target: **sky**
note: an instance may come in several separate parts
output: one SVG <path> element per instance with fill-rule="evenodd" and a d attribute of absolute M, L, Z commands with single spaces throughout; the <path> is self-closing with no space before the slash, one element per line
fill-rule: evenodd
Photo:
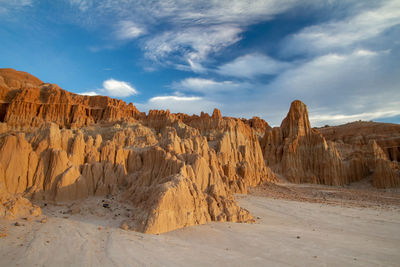
<path fill-rule="evenodd" d="M 307 104 L 312 126 L 335 125 L 358 120 L 400 123 L 400 0 L 375 1 L 363 0 L 186 0 L 0 0 L 0 68 L 11 68 L 28 72 L 45 82 L 54 83 L 71 92 L 92 95 L 106 95 L 132 102 L 141 111 L 152 109 L 168 109 L 172 112 L 198 114 L 202 111 L 212 113 L 214 108 L 221 109 L 222 115 L 248 118 L 259 116 L 273 126 L 279 126 L 293 100 L 298 99 Z"/>

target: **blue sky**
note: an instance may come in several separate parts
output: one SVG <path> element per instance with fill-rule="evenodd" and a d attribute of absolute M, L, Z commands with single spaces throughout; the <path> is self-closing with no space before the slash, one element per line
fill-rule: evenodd
<path fill-rule="evenodd" d="M 333 125 L 356 120 L 369 120 L 400 123 L 400 0 L 379 1 L 333 0 L 239 0 L 190 1 L 184 0 L 96 0 L 0 0 L 0 68 L 8 67 L 29 72 L 46 82 L 55 83 L 65 89 L 76 93 L 109 95 L 133 103 L 142 111 L 153 109 L 168 109 L 172 111 L 198 114 L 202 111 L 211 113 L 214 107 L 220 108 L 224 116 L 246 117 L 259 116 L 265 119 L 272 125 L 279 125 L 287 112 L 291 101 L 299 99 L 308 104 L 312 126 Z"/>

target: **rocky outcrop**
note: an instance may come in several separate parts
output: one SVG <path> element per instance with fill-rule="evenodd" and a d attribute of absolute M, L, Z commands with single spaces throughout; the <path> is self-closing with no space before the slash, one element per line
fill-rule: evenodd
<path fill-rule="evenodd" d="M 316 130 L 311 128 L 306 105 L 298 101 L 294 101 L 287 116 L 279 127 L 272 128 L 262 119 L 255 117 L 249 120 L 224 117 L 217 108 L 212 115 L 204 113 L 199 115 L 172 114 L 167 110 L 151 110 L 148 114 L 140 113 L 132 104 L 102 96 L 83 96 L 70 93 L 53 84 L 46 84 L 29 74 L 3 68 L 0 72 L 0 185 L 0 216 L 17 217 L 23 214 L 38 214 L 40 210 L 28 200 L 62 202 L 96 196 L 112 195 L 122 201 L 130 204 L 134 215 L 129 223 L 129 228 L 146 233 L 160 233 L 187 226 L 214 221 L 253 222 L 254 219 L 248 211 L 238 206 L 233 193 L 246 193 L 248 188 L 277 180 L 275 172 L 296 183 L 317 183 L 333 185 L 343 185 L 373 175 L 373 185 L 379 187 L 398 186 L 398 164 L 389 160 L 387 152 L 373 140 L 357 146 L 343 142 L 328 141 Z"/>
<path fill-rule="evenodd" d="M 327 141 L 323 135 L 317 130 L 310 127 L 307 108 L 301 101 L 296 100 L 291 105 L 290 110 L 287 116 L 282 122 L 281 126 L 267 130 L 262 143 L 265 158 L 267 165 L 271 167 L 273 171 L 280 174 L 286 178 L 291 182 L 298 183 L 312 183 L 332 185 L 345 185 L 368 177 L 373 175 L 373 185 L 382 188 L 398 186 L 400 179 L 398 168 L 398 162 L 390 162 L 388 155 L 388 150 L 386 154 L 373 138 L 367 139 L 368 143 L 362 138 L 346 138 L 347 143 L 340 141 L 339 137 L 333 137 L 331 132 L 326 131 L 325 134 L 331 138 Z M 348 140 L 363 140 L 363 142 L 353 142 Z"/>
<path fill-rule="evenodd" d="M 346 144 L 352 146 L 365 146 L 374 140 L 385 153 L 390 161 L 400 161 L 400 125 L 396 124 L 388 123 L 368 122 L 364 121 L 358 121 L 356 122 L 348 123 L 343 125 L 318 128 L 318 130 L 327 140 L 342 144 Z"/>
<path fill-rule="evenodd" d="M 86 96 L 74 94 L 64 90 L 53 84 L 44 83 L 31 75 L 10 69 L 0 69 L 0 121 L 12 127 L 39 127 L 48 122 L 52 122 L 56 123 L 61 127 L 79 127 L 91 125 L 97 123 L 102 123 L 117 122 L 127 118 L 135 119 L 143 115 L 131 104 L 127 104 L 121 100 L 114 99 L 104 96 Z"/>
<path fill-rule="evenodd" d="M 253 129 L 254 129 L 257 135 L 260 139 L 263 137 L 266 130 L 272 129 L 270 125 L 264 120 L 260 118 L 255 116 L 250 119 L 242 119 L 243 122 L 248 125 Z"/>
<path fill-rule="evenodd" d="M 372 176 L 374 186 L 380 188 L 400 187 L 399 155 L 400 151 L 400 126 L 395 124 L 357 121 L 343 125 L 319 128 L 318 130 L 329 140 L 334 142 L 341 156 L 346 162 L 350 162 L 349 174 L 353 180 L 360 180 L 368 176 Z"/>
<path fill-rule="evenodd" d="M 246 192 L 247 185 L 254 185 L 268 181 L 269 177 L 259 146 L 257 158 L 245 147 L 259 144 L 246 141 L 239 130 L 226 133 L 218 142 L 222 144 L 215 150 L 209 147 L 206 138 L 200 135 L 199 131 L 178 121 L 171 126 L 163 127 L 161 135 L 157 135 L 156 131 L 137 123 L 130 124 L 123 127 L 115 126 L 108 129 L 84 128 L 79 130 L 63 129 L 52 123 L 27 134 L 19 133 L 11 133 L 1 138 L 0 153 L 0 168 L 7 193 L 14 194 L 22 194 L 35 200 L 62 201 L 85 198 L 92 195 L 103 196 L 107 194 L 121 195 L 121 201 L 127 201 L 138 211 L 132 221 L 132 228 L 142 232 L 155 233 L 169 231 L 181 227 L 213 221 L 231 221 L 246 222 L 254 220 L 246 210 L 239 207 L 232 196 L 234 192 Z M 238 142 L 237 151 L 227 153 L 224 143 L 233 141 Z M 254 177 L 254 172 L 263 172 Z M 232 158 L 231 166 L 227 163 Z"/>
<path fill-rule="evenodd" d="M 233 197 L 233 193 L 247 193 L 247 187 L 274 180 L 274 175 L 265 164 L 255 129 L 238 119 L 222 118 L 220 110 L 215 110 L 212 115 L 190 116 L 179 114 L 172 114 L 168 111 L 151 111 L 146 115 L 138 112 L 133 105 L 105 97 L 92 97 L 75 95 L 49 84 L 44 84 L 40 81 L 15 83 L 11 82 L 14 71 L 7 70 L 0 72 L 4 77 L 3 89 L 14 93 L 4 100 L 5 109 L 3 133 L 0 139 L 0 174 L 4 182 L 4 196 L 20 195 L 30 199 L 60 202 L 96 196 L 115 195 L 122 201 L 129 203 L 135 211 L 129 228 L 148 233 L 160 233 L 191 225 L 215 221 L 252 222 L 253 218 L 247 211 L 239 207 Z"/>
<path fill-rule="evenodd" d="M 5 176 L 3 175 L 4 171 L 0 165 L 0 218 L 11 219 L 19 218 L 23 217 L 38 216 L 41 214 L 41 209 L 37 206 L 32 204 L 28 199 L 21 196 L 21 194 L 15 194 L 9 193 L 6 187 L 5 180 Z"/>
<path fill-rule="evenodd" d="M 290 182 L 299 183 L 313 183 L 333 185 L 341 185 L 349 183 L 345 167 L 334 145 L 324 139 L 322 135 L 310 127 L 307 108 L 301 101 L 296 100 L 292 103 L 288 114 L 282 122 L 281 126 L 266 131 L 262 145 L 264 153 L 264 157 L 268 166 L 271 166 L 272 170 L 286 177 Z"/>

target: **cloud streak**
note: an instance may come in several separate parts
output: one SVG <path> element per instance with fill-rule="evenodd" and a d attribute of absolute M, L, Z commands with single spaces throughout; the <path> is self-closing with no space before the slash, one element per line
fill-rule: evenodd
<path fill-rule="evenodd" d="M 146 111 L 153 109 L 169 110 L 174 113 L 183 112 L 189 114 L 198 114 L 202 111 L 208 112 L 212 112 L 213 108 L 219 106 L 218 103 L 209 100 L 202 97 L 194 96 L 187 96 L 179 94 L 181 95 L 178 95 L 157 96 L 150 99 L 145 103 L 139 103 L 135 105 L 141 110 Z"/>
<path fill-rule="evenodd" d="M 211 80 L 213 79 L 195 78 L 187 78 L 179 82 L 173 83 L 172 88 L 183 91 L 186 91 L 202 93 L 209 93 L 207 94 L 218 92 L 228 91 L 235 90 L 238 86 L 238 84 L 234 83 L 231 81 L 220 81 L 222 82 Z"/>
<path fill-rule="evenodd" d="M 119 22 L 117 27 L 116 34 L 117 38 L 121 40 L 129 40 L 134 39 L 144 34 L 145 34 L 145 30 L 131 21 L 124 20 Z"/>
<path fill-rule="evenodd" d="M 400 2 L 396 0 L 382 1 L 381 6 L 375 9 L 371 9 L 365 10 L 354 16 L 341 21 L 335 21 L 308 27 L 290 37 L 286 46 L 285 52 L 298 53 L 306 52 L 309 53 L 314 53 L 329 52 L 333 49 L 348 48 L 367 40 L 378 36 L 390 28 L 400 24 Z"/>
<path fill-rule="evenodd" d="M 111 78 L 103 82 L 103 89 L 101 89 L 101 92 L 103 92 L 110 96 L 115 97 L 127 97 L 129 96 L 138 94 L 137 90 L 131 85 L 127 82 L 121 81 L 116 80 Z"/>
<path fill-rule="evenodd" d="M 88 91 L 86 92 L 77 93 L 80 95 L 93 96 L 99 95 L 97 92 L 93 91 Z"/>
<path fill-rule="evenodd" d="M 237 58 L 233 61 L 225 64 L 219 67 L 216 72 L 219 74 L 226 76 L 230 76 L 246 78 L 253 78 L 260 75 L 272 75 L 277 74 L 281 72 L 290 67 L 290 64 L 286 62 L 282 62 L 265 55 L 257 53 L 252 54 L 248 54 Z"/>
<path fill-rule="evenodd" d="M 32 6 L 32 0 L 0 0 L 0 16 L 8 13 L 10 11 L 8 10 L 13 10 L 25 7 Z"/>
<path fill-rule="evenodd" d="M 87 91 L 79 93 L 77 94 L 90 96 L 101 95 L 105 95 L 118 98 L 125 98 L 133 95 L 137 95 L 139 93 L 130 83 L 123 81 L 116 80 L 112 78 L 109 79 L 104 81 L 103 84 L 103 88 L 91 91 Z"/>
<path fill-rule="evenodd" d="M 100 52 L 89 56 L 109 59 L 115 54 L 117 59 L 123 61 L 128 57 L 133 70 L 138 71 L 130 77 L 138 77 L 142 68 L 154 71 L 154 76 L 161 78 L 154 83 L 159 87 L 157 91 L 149 86 L 153 73 L 144 73 L 137 81 L 150 89 L 134 101 L 142 101 L 138 108 L 168 108 L 177 112 L 198 112 L 216 107 L 221 108 L 223 113 L 230 116 L 262 116 L 274 125 L 279 125 L 293 99 L 300 99 L 308 105 L 313 123 L 322 124 L 333 124 L 353 119 L 375 119 L 384 116 L 397 116 L 399 108 L 400 60 L 400 50 L 398 36 L 400 32 L 400 2 L 396 0 L 366 1 L 278 0 L 220 0 L 216 1 L 158 0 L 151 1 L 139 0 L 68 0 L 71 8 L 65 8 L 62 19 L 67 18 L 68 25 L 75 23 L 97 35 L 93 39 L 92 51 Z M 127 82 L 111 79 L 104 82 L 102 88 L 84 93 L 89 94 L 99 93 L 122 98 L 137 94 L 135 87 Z M 11 1 L 0 0 L 4 7 L 12 9 Z M 58 3 L 51 5 L 58 10 L 66 5 Z M 275 29 L 276 25 L 282 25 L 282 32 Z M 118 71 L 118 65 L 112 64 L 114 70 Z M 31 4 L 30 0 L 21 3 Z"/>
<path fill-rule="evenodd" d="M 234 25 L 218 25 L 205 28 L 201 27 L 194 27 L 183 29 L 179 31 L 168 31 L 147 40 L 143 48 L 145 52 L 146 57 L 154 61 L 159 62 L 173 55 L 176 61 L 182 64 L 188 63 L 188 67 L 195 72 L 203 72 L 204 70 L 201 64 L 209 55 L 209 54 L 217 52 L 241 39 L 239 35 L 242 31 L 240 28 Z"/>
<path fill-rule="evenodd" d="M 131 40 L 143 36 L 141 46 L 147 58 L 159 64 L 170 66 L 183 70 L 188 70 L 198 73 L 204 73 L 207 69 L 203 66 L 208 60 L 210 55 L 214 55 L 223 49 L 241 40 L 241 34 L 247 26 L 263 21 L 266 21 L 298 4 L 295 0 L 229 0 L 210 1 L 202 0 L 198 1 L 172 0 L 167 1 L 161 0 L 152 1 L 138 0 L 106 0 L 102 1 L 80 0 L 69 0 L 72 7 L 78 8 L 85 15 L 80 17 L 80 22 L 89 25 L 94 21 L 108 25 L 110 21 L 120 20 L 115 26 L 114 34 L 118 40 Z"/>

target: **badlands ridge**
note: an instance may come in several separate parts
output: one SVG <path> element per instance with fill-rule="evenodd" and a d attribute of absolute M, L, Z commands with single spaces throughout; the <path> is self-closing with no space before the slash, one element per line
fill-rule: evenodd
<path fill-rule="evenodd" d="M 279 127 L 272 128 L 262 119 L 255 117 L 249 120 L 221 116 L 220 110 L 215 109 L 211 116 L 204 113 L 200 115 L 172 114 L 168 111 L 152 110 L 147 114 L 138 111 L 134 105 L 104 96 L 84 96 L 71 93 L 53 84 L 44 83 L 30 74 L 10 69 L 0 69 L 0 216 L 11 219 L 29 215 L 35 216 L 41 213 L 40 208 L 33 204 L 37 201 L 62 202 L 87 198 L 91 196 L 112 196 L 132 207 L 133 215 L 127 223 L 129 229 L 146 233 L 161 233 L 184 227 L 213 221 L 254 222 L 253 216 L 235 201 L 233 193 L 247 193 L 248 188 L 278 181 L 283 179 L 293 183 L 310 183 L 340 186 L 371 178 L 372 185 L 378 188 L 398 187 L 400 183 L 400 125 L 369 122 L 356 122 L 340 126 L 311 129 L 306 105 L 297 100 L 292 103 L 289 112 Z"/>

